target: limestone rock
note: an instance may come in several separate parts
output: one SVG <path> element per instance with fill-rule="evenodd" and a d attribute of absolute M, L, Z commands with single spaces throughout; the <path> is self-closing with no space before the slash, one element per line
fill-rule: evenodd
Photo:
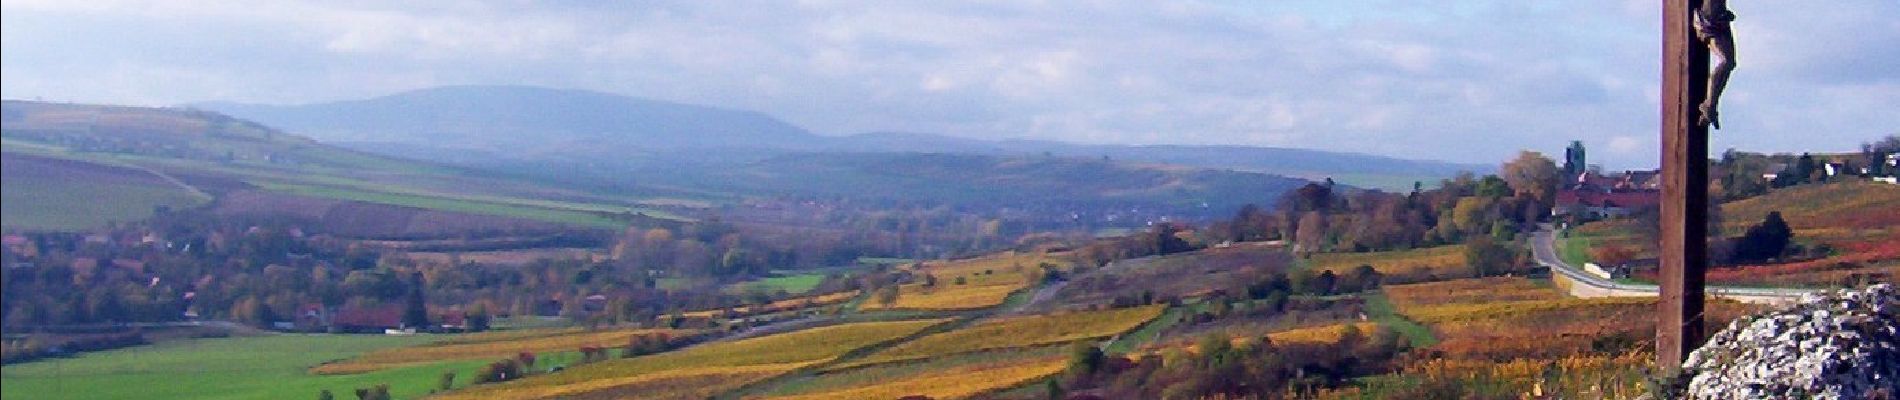
<path fill-rule="evenodd" d="M 1807 295 L 1791 308 L 1736 320 L 1714 336 L 1701 348 L 1691 353 L 1684 365 L 1684 372 L 1690 375 L 1688 398 L 1713 400 L 1802 398 L 1821 399 L 1864 399 L 1876 392 L 1891 396 L 1900 395 L 1900 295 L 1891 284 L 1879 284 L 1862 289 Z"/>

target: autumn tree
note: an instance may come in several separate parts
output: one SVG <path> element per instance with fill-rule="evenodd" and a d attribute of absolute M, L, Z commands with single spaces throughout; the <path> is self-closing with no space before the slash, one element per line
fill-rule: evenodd
<path fill-rule="evenodd" d="M 1452 209 L 1449 220 L 1441 220 L 1441 227 L 1448 222 L 1452 228 L 1450 231 L 1458 235 L 1446 239 L 1455 239 L 1467 234 L 1488 233 L 1490 226 L 1489 222 L 1492 218 L 1491 213 L 1496 202 L 1493 198 L 1485 197 L 1467 197 L 1459 199 Z"/>
<path fill-rule="evenodd" d="M 429 324 L 429 318 L 425 301 L 423 275 L 419 272 L 413 272 L 411 278 L 411 287 L 406 302 L 403 318 L 403 324 L 408 327 L 418 329 L 425 329 Z"/>
<path fill-rule="evenodd" d="M 470 332 L 480 332 L 489 330 L 492 316 L 485 302 L 476 302 L 465 311 L 465 329 Z"/>
<path fill-rule="evenodd" d="M 1319 252 L 1325 243 L 1327 234 L 1327 221 L 1325 216 L 1317 211 L 1310 211 L 1300 218 L 1295 236 L 1296 244 L 1296 251 L 1309 252 Z"/>
<path fill-rule="evenodd" d="M 1500 170 L 1501 177 L 1515 193 L 1529 195 L 1545 205 L 1552 204 L 1557 189 L 1562 179 L 1561 174 L 1554 162 L 1539 153 L 1531 151 L 1522 151 L 1516 158 L 1503 164 Z"/>
<path fill-rule="evenodd" d="M 1286 194 L 1283 198 L 1281 203 L 1283 208 L 1294 212 L 1323 211 L 1331 208 L 1335 200 L 1332 186 L 1315 183 L 1309 183 Z"/>
<path fill-rule="evenodd" d="M 874 300 L 881 306 L 889 307 L 896 302 L 900 294 L 899 286 L 892 284 L 881 288 L 876 292 Z"/>
<path fill-rule="evenodd" d="M 1500 275 L 1511 270 L 1515 259 L 1515 253 L 1511 248 L 1493 240 L 1488 236 L 1476 236 L 1466 242 L 1464 253 L 1467 262 L 1473 268 L 1475 276 L 1489 276 Z"/>

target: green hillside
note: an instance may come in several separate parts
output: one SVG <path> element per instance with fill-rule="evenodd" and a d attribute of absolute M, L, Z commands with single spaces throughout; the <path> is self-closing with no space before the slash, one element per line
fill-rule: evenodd
<path fill-rule="evenodd" d="M 148 217 L 157 206 L 186 207 L 201 205 L 228 194 L 262 192 L 275 196 L 250 196 L 246 199 L 297 197 L 331 199 L 473 215 L 510 218 L 565 225 L 615 229 L 642 217 L 679 218 L 663 211 L 632 207 L 633 200 L 601 197 L 589 193 L 457 168 L 369 154 L 320 144 L 309 139 L 215 113 L 186 109 L 128 107 L 5 101 L 4 106 L 4 151 L 8 157 L 5 186 L 6 228 L 73 229 Z M 248 209 L 271 209 L 248 204 Z"/>
<path fill-rule="evenodd" d="M 79 229 L 99 226 L 116 221 L 132 221 L 149 217 L 158 207 L 183 208 L 202 204 L 211 199 L 207 195 L 169 182 L 150 172 L 135 169 L 61 159 L 6 152 L 0 154 L 0 183 L 0 226 L 11 229 Z"/>

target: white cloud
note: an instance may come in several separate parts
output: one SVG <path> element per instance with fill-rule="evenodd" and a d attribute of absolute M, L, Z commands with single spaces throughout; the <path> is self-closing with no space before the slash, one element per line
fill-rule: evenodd
<path fill-rule="evenodd" d="M 358 98 L 442 84 L 528 84 L 591 89 L 670 100 L 761 110 L 827 134 L 899 129 L 991 138 L 1018 137 L 1124 143 L 1207 143 L 1294 146 L 1490 163 L 1526 148 L 1551 151 L 1574 139 L 1609 147 L 1611 167 L 1651 165 L 1653 141 L 1624 133 L 1655 131 L 1658 17 L 1655 1 L 1531 3 L 1502 0 L 1431 2 L 1296 0 L 1257 3 L 1147 2 L 718 2 L 672 1 L 628 3 L 290 1 L 7 1 L 0 3 L 4 48 L 0 95 L 143 105 L 216 100 L 292 103 Z M 1891 22 L 1900 5 L 1889 0 L 1843 0 L 1824 7 L 1784 2 L 1737 3 L 1741 61 L 1716 145 L 1775 150 L 1844 149 L 1900 126 L 1900 60 L 1900 25 Z"/>
<path fill-rule="evenodd" d="M 1621 155 L 1629 155 L 1637 153 L 1639 150 L 1644 148 L 1644 143 L 1642 140 L 1632 136 L 1614 136 L 1609 139 L 1608 146 L 1613 153 Z"/>

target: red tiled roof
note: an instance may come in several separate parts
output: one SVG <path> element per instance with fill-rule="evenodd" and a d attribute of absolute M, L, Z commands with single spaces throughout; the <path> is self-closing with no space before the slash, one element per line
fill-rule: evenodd
<path fill-rule="evenodd" d="M 1655 206 L 1660 204 L 1660 192 L 1653 190 L 1641 190 L 1602 192 L 1583 190 L 1560 191 L 1556 200 L 1557 207 L 1578 206 L 1595 207 L 1635 208 Z"/>
<path fill-rule="evenodd" d="M 333 325 L 376 328 L 395 328 L 401 325 L 402 308 L 396 305 L 385 305 L 380 307 L 370 308 L 363 308 L 347 307 L 339 311 L 332 321 Z"/>

